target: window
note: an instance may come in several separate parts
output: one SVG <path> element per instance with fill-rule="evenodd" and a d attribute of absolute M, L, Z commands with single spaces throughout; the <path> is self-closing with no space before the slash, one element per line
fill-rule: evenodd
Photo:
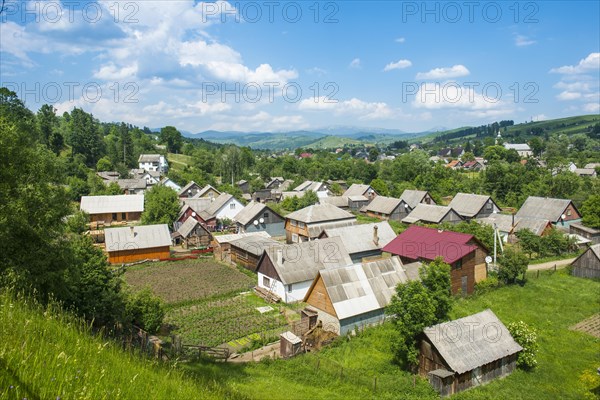
<path fill-rule="evenodd" d="M 264 287 L 268 287 L 272 286 L 270 284 L 270 279 L 268 277 L 264 276 L 263 277 L 263 285 Z"/>
<path fill-rule="evenodd" d="M 453 264 L 453 269 L 461 269 L 462 267 L 462 259 L 460 259 Z"/>
<path fill-rule="evenodd" d="M 572 210 L 568 209 L 566 214 L 567 216 L 571 216 L 571 211 Z"/>
<path fill-rule="evenodd" d="M 299 241 L 299 236 L 296 234 L 292 234 L 292 243 L 298 243 Z"/>
<path fill-rule="evenodd" d="M 235 203 L 230 203 L 230 209 L 235 209 Z"/>
<path fill-rule="evenodd" d="M 289 294 L 290 293 L 291 293 L 293 288 L 292 285 L 293 284 L 288 284 L 287 290 Z"/>
<path fill-rule="evenodd" d="M 127 219 L 126 214 L 127 213 L 121 213 L 121 216 L 122 220 L 126 220 Z"/>
<path fill-rule="evenodd" d="M 297 221 L 293 220 L 290 220 L 291 226 L 297 226 Z"/>
<path fill-rule="evenodd" d="M 490 202 L 488 202 L 486 206 L 486 207 L 488 210 L 492 209 L 492 203 Z"/>
<path fill-rule="evenodd" d="M 117 213 L 112 213 L 112 218 L 113 220 L 117 220 Z"/>
<path fill-rule="evenodd" d="M 267 212 L 266 211 L 263 215 L 264 218 L 269 218 L 269 213 Z"/>

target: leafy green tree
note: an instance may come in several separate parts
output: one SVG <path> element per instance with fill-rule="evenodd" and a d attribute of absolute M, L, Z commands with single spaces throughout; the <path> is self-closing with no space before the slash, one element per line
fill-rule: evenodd
<path fill-rule="evenodd" d="M 530 259 L 534 253 L 538 253 L 540 250 L 540 237 L 533 232 L 529 229 L 522 229 L 524 230 L 517 231 L 515 235 L 519 240 L 519 245 L 522 251 L 527 254 Z"/>
<path fill-rule="evenodd" d="M 96 165 L 96 170 L 100 172 L 103 171 L 108 171 L 112 170 L 112 164 L 109 158 L 105 156 L 99 159 Z"/>
<path fill-rule="evenodd" d="M 381 179 L 378 178 L 371 181 L 370 186 L 380 195 L 385 196 L 389 196 L 390 192 L 387 184 Z"/>
<path fill-rule="evenodd" d="M 498 272 L 498 276 L 500 280 L 507 284 L 516 283 L 519 277 L 522 277 L 523 281 L 525 280 L 525 275 L 528 265 L 528 259 L 526 255 L 519 251 L 511 248 L 506 248 L 503 253 L 499 258 L 500 267 Z"/>
<path fill-rule="evenodd" d="M 105 147 L 103 139 L 100 134 L 99 124 L 92 115 L 78 108 L 74 108 L 70 115 L 69 128 L 69 135 L 66 142 L 71 145 L 73 155 L 79 154 L 83 155 L 85 164 L 89 167 L 95 166 L 97 162 L 105 153 Z"/>
<path fill-rule="evenodd" d="M 591 228 L 600 229 L 600 195 L 596 194 L 589 196 L 583 204 L 581 208 L 582 216 L 582 220 L 583 224 Z"/>
<path fill-rule="evenodd" d="M 71 233 L 79 235 L 88 230 L 87 224 L 90 222 L 89 215 L 83 211 L 79 211 L 67 217 L 66 224 L 67 231 Z"/>
<path fill-rule="evenodd" d="M 544 141 L 541 138 L 537 137 L 533 137 L 529 142 L 530 147 L 532 150 L 534 156 L 541 156 L 541 153 L 544 151 L 545 147 Z"/>
<path fill-rule="evenodd" d="M 154 296 L 152 292 L 146 288 L 130 296 L 129 294 L 125 309 L 126 315 L 126 319 L 132 323 L 151 333 L 157 332 L 161 325 L 165 315 L 165 310 L 164 305 L 160 298 Z"/>
<path fill-rule="evenodd" d="M 299 209 L 307 207 L 316 204 L 319 200 L 317 194 L 313 191 L 307 191 L 298 201 L 298 205 Z"/>
<path fill-rule="evenodd" d="M 176 219 L 180 209 L 177 193 L 172 189 L 166 186 L 160 185 L 156 185 L 145 193 L 145 204 L 144 211 L 142 214 L 142 224 L 172 224 Z"/>
<path fill-rule="evenodd" d="M 431 293 L 435 306 L 435 316 L 437 321 L 442 321 L 447 319 L 452 306 L 450 266 L 444 262 L 442 257 L 437 257 L 434 261 L 421 267 L 419 273 L 423 286 Z"/>
<path fill-rule="evenodd" d="M 378 149 L 375 147 L 371 147 L 369 150 L 368 157 L 369 161 L 373 162 L 376 161 L 379 155 L 380 154 Z"/>
<path fill-rule="evenodd" d="M 183 138 L 181 134 L 175 127 L 171 126 L 167 126 L 162 128 L 160 134 L 160 139 L 162 143 L 166 144 L 167 151 L 171 153 L 179 153 L 183 144 Z"/>
<path fill-rule="evenodd" d="M 58 119 L 55 113 L 56 111 L 53 106 L 47 104 L 43 104 L 40 108 L 36 116 L 39 131 L 40 130 L 42 142 L 48 146 L 49 146 L 53 135 L 58 126 Z"/>

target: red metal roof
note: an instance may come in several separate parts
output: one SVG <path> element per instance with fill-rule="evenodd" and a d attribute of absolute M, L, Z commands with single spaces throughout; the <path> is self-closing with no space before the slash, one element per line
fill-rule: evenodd
<path fill-rule="evenodd" d="M 451 264 L 455 262 L 474 251 L 478 246 L 473 244 L 467 244 L 473 239 L 473 235 L 441 230 L 412 225 L 384 247 L 383 251 L 396 255 L 416 260 L 432 260 L 441 255 L 446 263 Z"/>

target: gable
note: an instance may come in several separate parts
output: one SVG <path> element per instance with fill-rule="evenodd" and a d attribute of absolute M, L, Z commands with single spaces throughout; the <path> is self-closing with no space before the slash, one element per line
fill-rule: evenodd
<path fill-rule="evenodd" d="M 272 279 L 282 282 L 282 281 L 269 256 L 266 252 L 264 252 L 259 260 L 256 268 L 256 272 L 267 276 Z"/>
<path fill-rule="evenodd" d="M 333 316 L 337 317 L 333 304 L 329 295 L 326 288 L 325 284 L 321 275 L 319 274 L 313 283 L 306 295 L 304 301 L 308 304 Z"/>

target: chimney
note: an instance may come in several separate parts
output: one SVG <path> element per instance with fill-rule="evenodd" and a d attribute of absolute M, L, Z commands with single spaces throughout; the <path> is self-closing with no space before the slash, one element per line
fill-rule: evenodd
<path fill-rule="evenodd" d="M 378 226 L 376 225 L 374 225 L 373 230 L 373 241 L 376 246 L 380 245 L 379 244 L 378 230 Z"/>
<path fill-rule="evenodd" d="M 135 238 L 134 226 L 130 226 L 130 231 L 132 239 L 134 236 Z"/>
<path fill-rule="evenodd" d="M 280 248 L 279 247 L 276 251 L 276 257 L 278 265 L 282 265 L 283 263 L 283 250 Z"/>

